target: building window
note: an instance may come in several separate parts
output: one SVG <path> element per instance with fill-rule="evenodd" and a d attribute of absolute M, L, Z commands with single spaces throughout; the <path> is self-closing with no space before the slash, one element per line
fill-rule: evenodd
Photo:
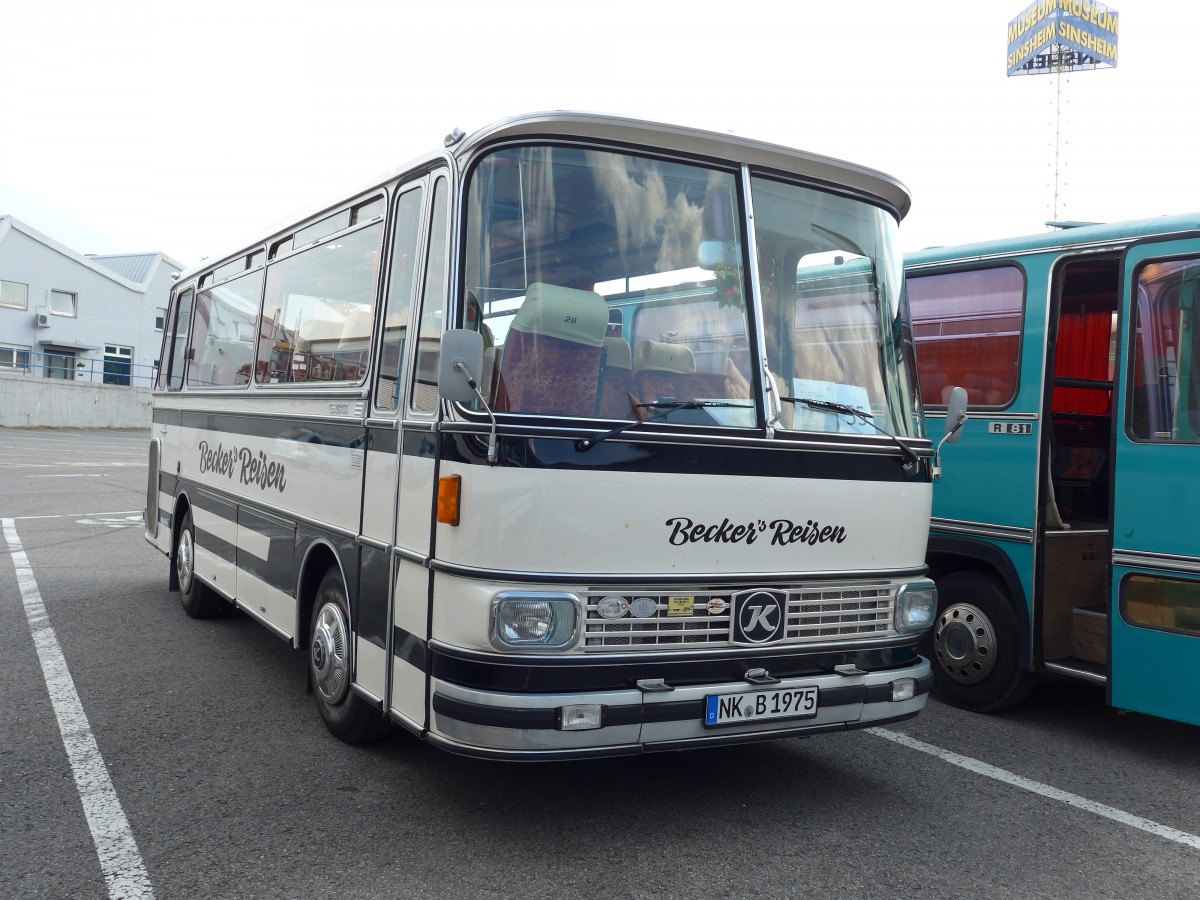
<path fill-rule="evenodd" d="M 156 312 L 155 321 L 155 330 L 161 332 L 164 330 L 167 313 L 167 308 L 158 308 Z"/>
<path fill-rule="evenodd" d="M 27 309 L 28 286 L 21 283 L 0 280 L 0 306 L 21 309 Z"/>
<path fill-rule="evenodd" d="M 76 353 L 59 353 L 48 351 L 43 354 L 44 364 L 44 377 L 65 380 L 75 380 Z"/>
<path fill-rule="evenodd" d="M 29 360 L 30 348 L 23 347 L 0 345 L 0 370 L 29 372 Z"/>
<path fill-rule="evenodd" d="M 71 317 L 76 317 L 77 295 L 74 293 L 55 290 L 50 291 L 50 314 L 62 316 Z"/>
<path fill-rule="evenodd" d="M 103 383 L 129 386 L 131 382 L 132 357 L 133 353 L 132 348 L 116 345 L 106 345 L 104 349 L 104 360 Z"/>

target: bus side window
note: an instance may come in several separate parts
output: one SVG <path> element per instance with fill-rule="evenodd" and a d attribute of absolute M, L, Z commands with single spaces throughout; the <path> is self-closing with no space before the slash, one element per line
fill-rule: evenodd
<path fill-rule="evenodd" d="M 1152 441 L 1200 441 L 1200 377 L 1197 373 L 1200 351 L 1200 331 L 1196 327 L 1197 303 L 1200 298 L 1200 266 L 1194 258 L 1146 264 L 1138 271 L 1136 341 L 1131 372 L 1131 431 L 1135 438 Z"/>
<path fill-rule="evenodd" d="M 178 391 L 182 387 L 184 375 L 185 351 L 187 345 L 194 295 L 190 288 L 179 297 L 175 314 L 174 326 L 170 345 L 164 348 L 164 357 L 169 355 L 169 359 L 164 359 L 162 363 L 167 390 Z"/>
<path fill-rule="evenodd" d="M 447 252 L 447 180 L 442 178 L 435 183 L 432 204 L 431 226 L 422 296 L 422 306 L 412 393 L 412 409 L 426 414 L 435 411 L 438 403 L 437 374 L 441 333 L 444 329 L 443 310 L 445 291 L 445 271 Z"/>
<path fill-rule="evenodd" d="M 971 406 L 1006 407 L 1016 399 L 1019 377 L 1025 276 L 1013 264 L 993 267 L 940 274 L 907 276 L 907 283 L 923 403 L 928 406 L 945 406 L 952 385 L 961 385 L 967 388 Z"/>
<path fill-rule="evenodd" d="M 159 390 L 164 390 L 168 387 L 170 361 L 173 349 L 174 321 L 178 311 L 179 295 L 172 295 L 162 328 L 163 334 L 161 342 L 159 357 L 156 363 L 157 368 L 155 388 Z"/>
<path fill-rule="evenodd" d="M 420 242 L 420 225 L 423 190 L 420 185 L 402 192 L 396 202 L 395 225 L 393 234 L 389 283 L 386 304 L 383 314 L 380 356 L 375 385 L 375 408 L 393 413 L 398 408 L 403 378 L 406 335 L 410 315 L 416 268 Z"/>
<path fill-rule="evenodd" d="M 188 387 L 228 386 L 243 385 L 249 382 L 250 363 L 254 355 L 253 337 L 262 285 L 262 269 L 200 292 L 196 297 L 193 333 L 188 356 L 190 363 L 187 376 Z"/>
<path fill-rule="evenodd" d="M 349 381 L 355 379 L 366 354 L 369 331 L 365 335 L 354 325 L 358 320 L 369 322 L 377 284 L 378 254 L 383 228 L 381 221 L 274 261 L 267 269 L 264 309 L 256 358 L 259 363 L 267 363 L 265 380 L 270 383 Z M 363 311 L 367 313 L 365 320 L 356 314 Z"/>

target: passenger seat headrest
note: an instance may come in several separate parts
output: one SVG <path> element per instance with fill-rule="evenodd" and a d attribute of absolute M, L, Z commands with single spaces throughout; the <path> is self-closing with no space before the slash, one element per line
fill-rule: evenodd
<path fill-rule="evenodd" d="M 694 354 L 689 346 L 649 340 L 637 344 L 635 371 L 649 370 L 676 373 L 690 373 L 696 371 Z"/>
<path fill-rule="evenodd" d="M 622 337 L 605 337 L 604 346 L 607 351 L 606 364 L 608 368 L 632 369 L 632 357 L 629 345 Z"/>
<path fill-rule="evenodd" d="M 598 293 L 535 282 L 528 286 L 525 298 L 510 327 L 519 332 L 546 336 L 598 348 L 603 346 L 608 324 L 608 310 L 604 300 Z"/>

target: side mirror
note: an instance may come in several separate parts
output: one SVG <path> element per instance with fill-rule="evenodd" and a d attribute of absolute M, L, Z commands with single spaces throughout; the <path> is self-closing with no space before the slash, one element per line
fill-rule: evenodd
<path fill-rule="evenodd" d="M 451 329 L 442 336 L 438 378 L 438 391 L 441 398 L 455 402 L 468 403 L 477 398 L 478 379 L 482 374 L 484 349 L 482 334 L 468 329 Z"/>
<path fill-rule="evenodd" d="M 967 418 L 967 409 L 968 397 L 966 389 L 960 386 L 952 387 L 947 409 L 947 414 L 943 442 L 956 443 L 961 436 L 961 429 Z"/>
<path fill-rule="evenodd" d="M 956 385 L 951 390 L 949 401 L 947 405 L 947 413 L 944 436 L 935 448 L 932 469 L 932 477 L 934 482 L 940 481 L 941 473 L 940 450 L 944 444 L 957 442 L 961 435 L 961 429 L 967 418 L 967 401 L 968 397 L 966 389 Z"/>

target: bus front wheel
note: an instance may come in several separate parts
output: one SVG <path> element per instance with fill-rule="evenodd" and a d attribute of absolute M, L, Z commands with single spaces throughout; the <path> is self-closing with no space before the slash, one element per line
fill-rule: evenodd
<path fill-rule="evenodd" d="M 175 574 L 180 593 L 182 608 L 189 617 L 199 619 L 210 618 L 220 611 L 221 598 L 196 578 L 195 566 L 196 540 L 192 514 L 189 509 L 184 515 L 176 541 L 174 556 Z"/>
<path fill-rule="evenodd" d="M 1027 697 L 1036 682 L 1035 674 L 1022 668 L 1019 661 L 1019 629 L 1016 614 L 1005 590 L 989 574 L 966 571 L 953 573 L 938 580 L 939 612 L 932 629 L 927 635 L 925 649 L 933 665 L 935 691 L 940 698 L 956 706 L 980 712 L 995 712 L 1017 705 Z"/>
<path fill-rule="evenodd" d="M 349 626 L 348 603 L 344 586 L 337 568 L 331 568 L 324 576 L 318 588 L 313 610 L 308 643 L 310 680 L 318 708 L 330 732 L 343 741 L 352 744 L 370 741 L 383 733 L 385 722 L 381 713 L 351 689 L 352 665 L 352 636 Z"/>

